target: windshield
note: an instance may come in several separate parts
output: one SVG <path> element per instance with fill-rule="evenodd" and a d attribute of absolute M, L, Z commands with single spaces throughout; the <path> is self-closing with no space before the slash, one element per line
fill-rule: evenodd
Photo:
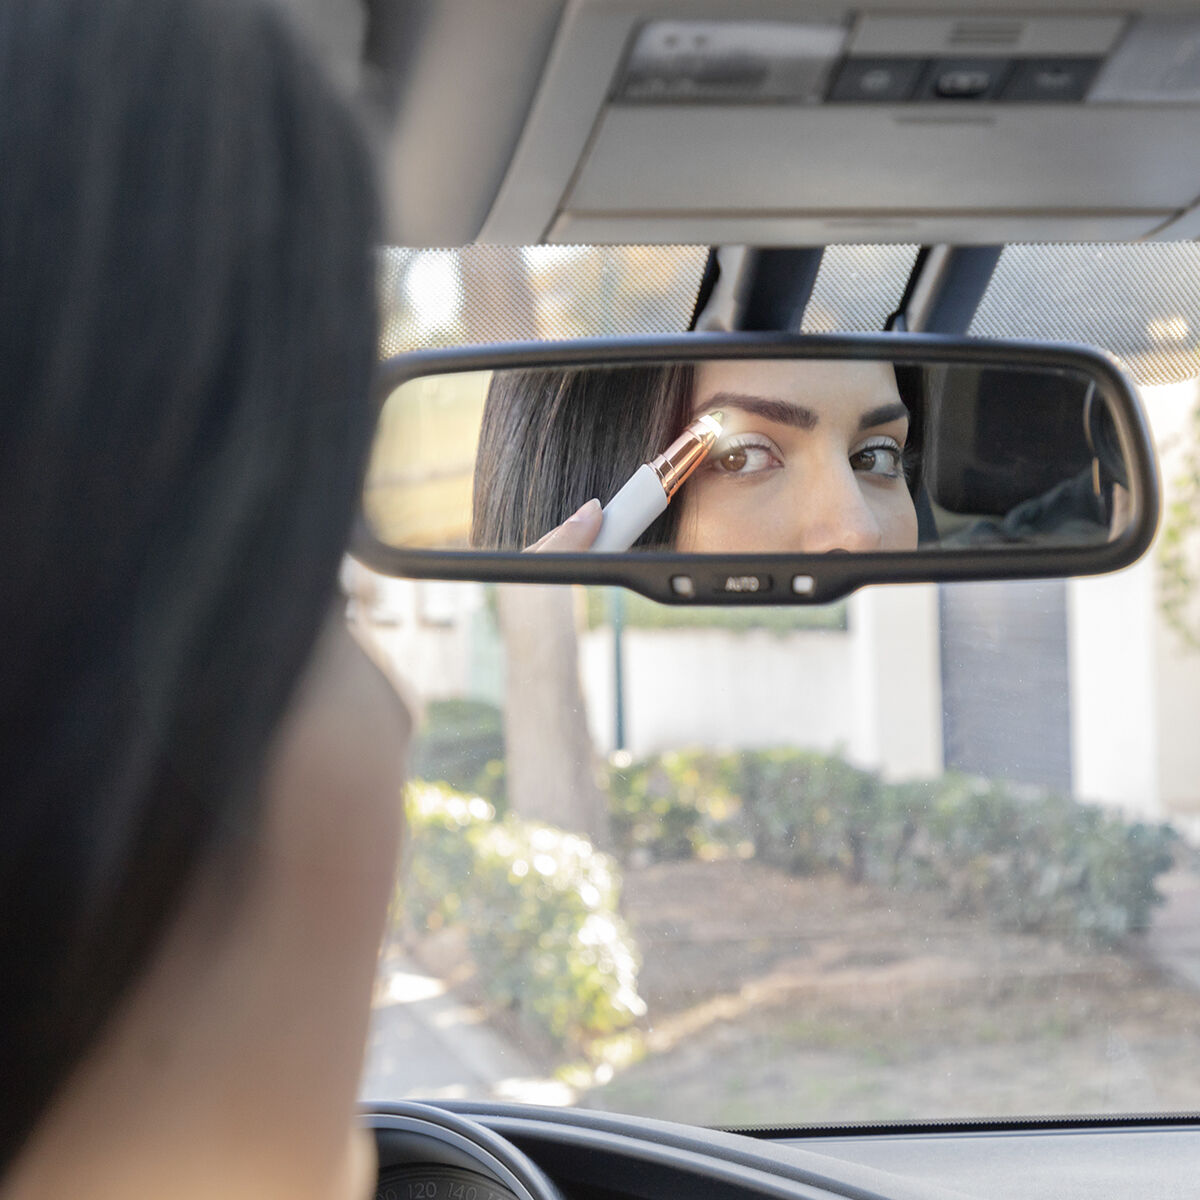
<path fill-rule="evenodd" d="M 350 622 L 421 716 L 408 793 L 409 837 L 379 974 L 363 1098 L 493 1098 L 598 1108 L 727 1127 L 1200 1110 L 1200 868 L 1195 855 L 1200 809 L 1200 390 L 1195 377 L 1200 268 L 1193 247 L 1009 247 L 977 315 L 973 333 L 1091 340 L 1121 355 L 1138 382 L 1163 460 L 1166 517 L 1155 550 L 1132 569 L 1098 580 L 869 588 L 832 607 L 785 609 L 663 607 L 622 591 L 398 581 L 347 566 Z M 707 255 L 703 248 L 549 248 L 384 253 L 385 351 L 453 342 L 681 330 L 689 322 Z M 804 324 L 810 330 L 878 329 L 900 299 L 917 247 L 835 247 L 827 251 Z"/>

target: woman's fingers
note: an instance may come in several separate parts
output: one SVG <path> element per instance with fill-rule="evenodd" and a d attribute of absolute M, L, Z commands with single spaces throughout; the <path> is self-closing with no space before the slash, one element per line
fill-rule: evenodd
<path fill-rule="evenodd" d="M 590 499 L 563 523 L 543 536 L 536 542 L 527 548 L 526 552 L 536 552 L 567 553 L 587 550 L 591 546 L 600 530 L 602 522 L 602 509 L 598 499 Z"/>

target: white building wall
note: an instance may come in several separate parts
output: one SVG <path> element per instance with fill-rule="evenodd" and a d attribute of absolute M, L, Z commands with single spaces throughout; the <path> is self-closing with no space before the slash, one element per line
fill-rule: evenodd
<path fill-rule="evenodd" d="M 1159 699 L 1155 665 L 1155 574 L 1152 561 L 1145 560 L 1124 571 L 1102 578 L 1073 580 L 1068 587 L 1068 623 L 1071 700 L 1072 768 L 1075 795 L 1120 809 L 1128 814 L 1154 818 L 1161 814 L 1157 742 Z"/>
<path fill-rule="evenodd" d="M 789 746 L 840 753 L 893 779 L 937 775 L 942 769 L 941 708 L 936 589 L 922 586 L 864 590 L 851 599 L 848 631 L 798 631 L 780 634 L 764 630 L 686 629 L 624 630 L 625 747 L 636 757 L 663 750 L 696 747 L 723 749 Z M 602 627 L 581 637 L 581 675 L 596 747 L 607 754 L 614 746 L 612 630 Z"/>
<path fill-rule="evenodd" d="M 1159 608 L 1157 548 L 1132 567 L 1108 577 L 1072 581 L 1069 592 L 1073 752 L 1077 796 L 1100 801 L 1149 820 L 1200 813 L 1200 653 L 1189 649 L 1164 621 Z M 1165 511 L 1171 501 L 1172 485 L 1192 406 L 1199 402 L 1196 379 L 1176 386 L 1143 389 L 1142 396 L 1162 461 Z"/>
<path fill-rule="evenodd" d="M 1155 621 L 1154 658 L 1157 670 L 1157 756 L 1161 805 L 1166 815 L 1191 818 L 1193 828 L 1200 819 L 1200 652 L 1186 643 L 1161 617 Z M 1182 451 L 1194 448 L 1194 427 L 1190 418 L 1195 405 L 1200 404 L 1200 380 L 1191 380 L 1182 385 L 1149 391 L 1145 400 L 1162 461 L 1164 511 L 1168 511 L 1174 496 L 1174 483 L 1183 469 Z M 1200 630 L 1200 595 L 1192 597 L 1188 615 L 1193 630 Z M 1193 532 L 1190 550 L 1192 569 L 1200 569 L 1200 538 Z"/>
<path fill-rule="evenodd" d="M 1159 665 L 1158 744 L 1159 782 L 1161 805 L 1165 815 L 1192 818 L 1188 826 L 1200 832 L 1200 763 L 1200 652 L 1187 646 L 1172 630 L 1160 623 L 1156 640 L 1157 660 Z"/>
<path fill-rule="evenodd" d="M 342 585 L 352 598 L 351 611 L 362 610 L 369 623 L 369 636 L 407 701 L 419 709 L 426 700 L 483 694 L 495 703 L 503 702 L 498 687 L 479 685 L 478 652 L 471 633 L 486 599 L 480 584 L 396 579 L 375 575 L 349 560 L 342 570 Z"/>
<path fill-rule="evenodd" d="M 799 631 L 785 634 L 756 630 L 626 628 L 623 635 L 626 748 L 636 756 L 689 747 L 722 749 L 794 745 L 831 750 L 848 747 L 850 730 L 846 716 L 853 703 L 852 639 L 845 633 L 830 631 Z M 593 736 L 598 749 L 607 753 L 614 745 L 612 630 L 602 627 L 581 637 L 581 672 Z"/>
<path fill-rule="evenodd" d="M 889 780 L 931 777 L 942 773 L 943 763 L 939 620 L 937 590 L 932 584 L 863 589 L 850 599 L 855 704 L 849 716 L 854 728 L 849 743 L 853 761 L 879 770 Z"/>

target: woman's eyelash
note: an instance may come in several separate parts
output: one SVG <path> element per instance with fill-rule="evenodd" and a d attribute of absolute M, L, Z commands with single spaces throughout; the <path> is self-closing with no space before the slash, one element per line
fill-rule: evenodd
<path fill-rule="evenodd" d="M 906 482 L 911 482 L 915 478 L 920 467 L 920 451 L 914 446 L 907 443 L 901 444 L 899 438 L 879 437 L 870 439 L 858 447 L 855 454 L 861 454 L 865 450 L 890 450 L 899 458 L 900 474 L 904 476 Z"/>
<path fill-rule="evenodd" d="M 921 461 L 921 451 L 906 440 L 903 445 L 897 438 L 881 436 L 869 440 L 858 448 L 856 452 L 878 449 L 890 450 L 898 454 L 899 458 L 900 471 L 905 481 L 911 484 L 919 472 Z"/>
<path fill-rule="evenodd" d="M 710 458 L 716 458 L 733 451 L 743 449 L 758 448 L 775 453 L 774 443 L 762 436 L 751 433 L 733 434 L 726 440 L 717 442 L 710 452 Z"/>
<path fill-rule="evenodd" d="M 876 449 L 885 449 L 901 453 L 905 449 L 897 439 L 887 436 L 880 436 L 871 439 L 855 448 L 855 453 Z"/>

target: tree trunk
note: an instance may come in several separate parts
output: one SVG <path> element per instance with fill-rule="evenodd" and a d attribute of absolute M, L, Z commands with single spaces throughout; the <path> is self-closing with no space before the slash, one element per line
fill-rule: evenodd
<path fill-rule="evenodd" d="M 528 819 L 546 822 L 583 835 L 600 845 L 607 844 L 607 802 L 597 780 L 597 762 L 588 727 L 578 668 L 578 648 L 573 590 L 569 587 L 506 585 L 497 588 L 499 624 L 505 648 L 506 668 L 505 731 L 508 799 L 511 810 Z M 523 255 L 516 249 L 507 254 L 492 247 L 466 247 L 459 258 L 464 297 L 463 318 L 467 341 L 492 341 L 499 331 L 509 339 L 538 338 L 538 307 Z"/>
<path fill-rule="evenodd" d="M 504 585 L 497 588 L 499 622 L 506 653 L 506 684 L 505 727 L 508 796 L 511 809 L 519 815 L 583 834 L 602 847 L 608 840 L 607 805 L 597 778 L 597 761 L 588 726 L 579 673 L 574 597 L 569 587 Z"/>

